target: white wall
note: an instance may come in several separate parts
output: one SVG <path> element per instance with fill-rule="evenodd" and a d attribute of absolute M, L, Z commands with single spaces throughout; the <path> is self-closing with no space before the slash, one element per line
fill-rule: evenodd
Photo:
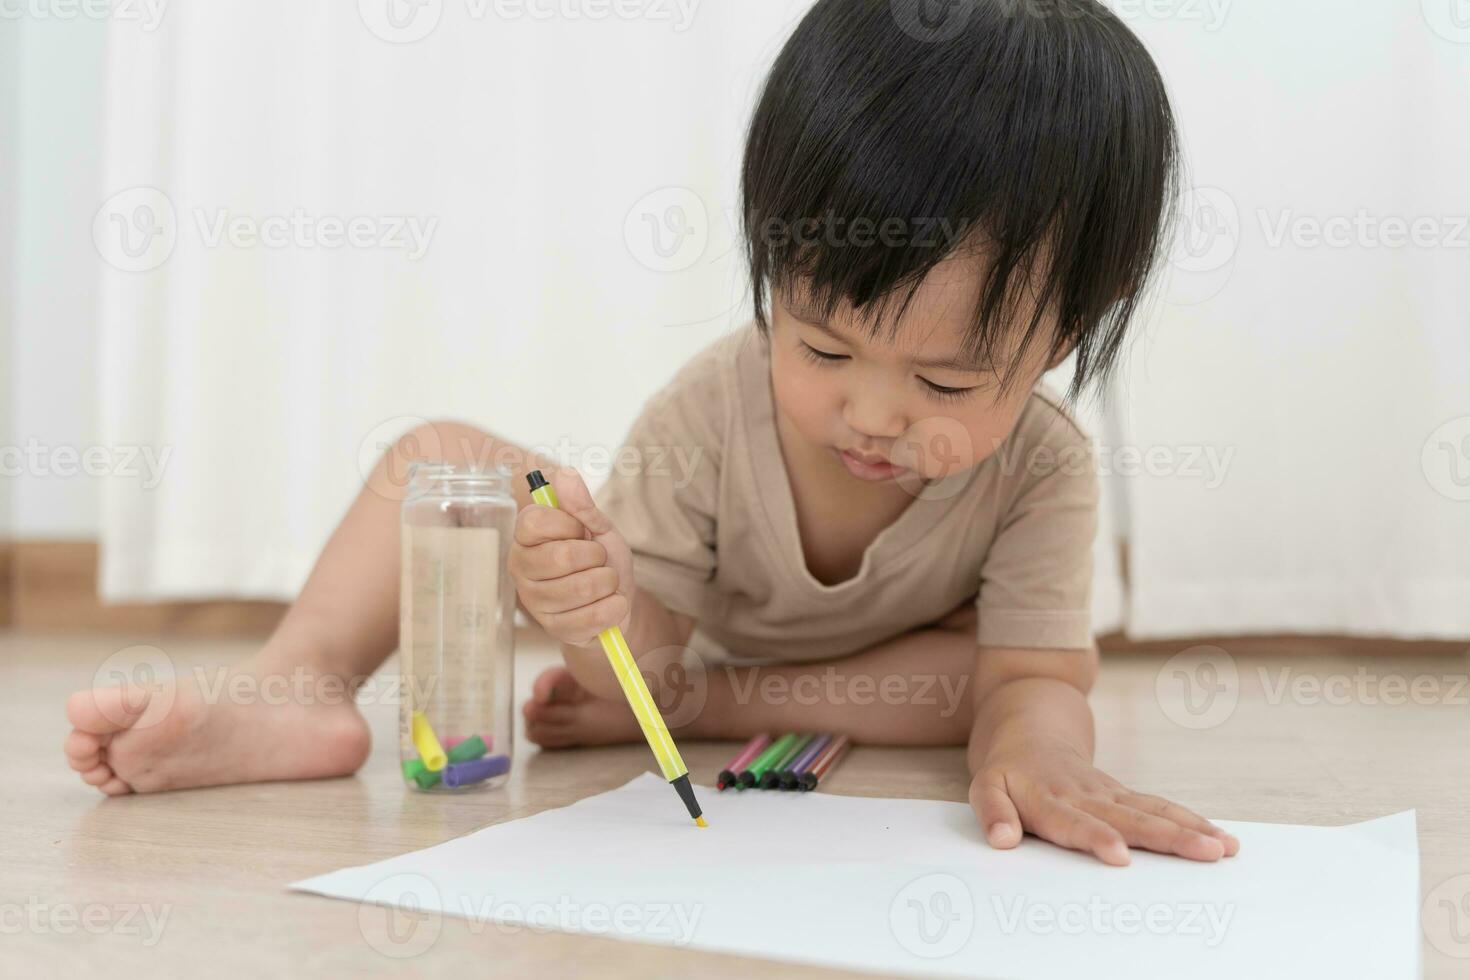
<path fill-rule="evenodd" d="M 10 435 L 11 397 L 12 387 L 10 375 L 12 362 L 10 347 L 12 288 L 13 185 L 12 138 L 14 124 L 16 31 L 0 29 L 0 447 L 12 443 Z M 0 475 L 0 539 L 8 537 L 11 526 L 11 480 Z"/>
<path fill-rule="evenodd" d="M 98 257 L 91 239 L 91 220 L 99 203 L 104 21 L 96 19 L 38 20 L 25 17 L 0 23 L 0 226 L 9 231 L 0 250 L 0 362 L 4 364 L 0 385 L 0 446 L 6 447 L 0 497 L 11 535 L 19 537 L 93 537 L 99 531 L 98 481 L 83 475 L 55 476 L 57 461 L 40 453 L 41 466 L 16 457 L 15 448 L 71 446 L 80 451 L 98 442 L 96 383 Z M 22 473 L 10 476 L 19 461 Z"/>

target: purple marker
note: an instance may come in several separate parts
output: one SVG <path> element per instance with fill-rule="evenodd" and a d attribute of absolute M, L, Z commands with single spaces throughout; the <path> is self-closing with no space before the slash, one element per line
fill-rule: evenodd
<path fill-rule="evenodd" d="M 443 784 L 450 788 L 456 788 L 495 777 L 507 773 L 510 767 L 510 757 L 503 755 L 484 757 L 460 763 L 449 764 L 442 771 Z"/>
<path fill-rule="evenodd" d="M 785 790 L 793 790 L 797 788 L 799 776 L 808 769 L 832 738 L 831 734 L 822 734 L 815 737 L 812 741 L 792 763 L 790 767 L 780 773 L 780 789 Z"/>

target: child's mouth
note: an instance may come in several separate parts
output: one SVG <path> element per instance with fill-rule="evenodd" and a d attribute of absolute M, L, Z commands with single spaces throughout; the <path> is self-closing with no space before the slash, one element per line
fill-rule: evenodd
<path fill-rule="evenodd" d="M 847 450 L 840 450 L 839 455 L 849 472 L 858 479 L 869 481 L 879 481 L 891 479 L 903 471 L 904 467 L 898 466 L 890 462 L 858 456 Z"/>

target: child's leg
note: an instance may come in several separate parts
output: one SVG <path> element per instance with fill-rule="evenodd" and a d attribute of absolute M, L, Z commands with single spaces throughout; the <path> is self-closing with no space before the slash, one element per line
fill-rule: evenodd
<path fill-rule="evenodd" d="M 524 472 L 550 463 L 466 425 L 434 422 L 404 435 L 384 455 L 327 544 L 299 596 L 260 651 L 222 678 L 208 674 L 202 687 L 190 672 L 152 690 L 137 687 L 85 689 L 72 694 L 66 708 L 73 730 L 64 744 L 70 766 L 109 795 L 250 781 L 325 777 L 352 773 L 364 762 L 371 744 L 367 726 L 352 701 L 352 692 L 381 665 L 398 644 L 399 510 L 409 463 L 418 458 L 510 467 L 518 505 L 529 502 Z"/>
<path fill-rule="evenodd" d="M 712 666 L 699 677 L 655 678 L 650 685 L 676 734 L 696 738 L 744 739 L 756 734 L 798 730 L 841 732 L 863 743 L 894 745 L 966 745 L 973 725 L 972 680 L 978 651 L 973 610 L 960 610 L 932 628 L 918 629 L 845 658 L 814 663 L 765 666 Z M 562 667 L 553 667 L 537 678 L 532 699 L 524 707 L 528 738 L 548 748 L 632 740 L 640 733 L 626 705 L 589 697 Z"/>

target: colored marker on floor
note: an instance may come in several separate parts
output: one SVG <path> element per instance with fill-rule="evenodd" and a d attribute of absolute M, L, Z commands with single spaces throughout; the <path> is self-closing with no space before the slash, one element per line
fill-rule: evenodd
<path fill-rule="evenodd" d="M 761 777 L 758 783 L 761 789 L 770 789 L 780 787 L 780 772 L 790 765 L 799 754 L 812 739 L 813 735 L 809 733 L 804 735 L 797 735 L 794 741 L 788 749 L 785 755 L 772 764 Z"/>
<path fill-rule="evenodd" d="M 738 778 L 738 774 L 754 760 L 770 743 L 770 737 L 766 734 L 761 734 L 751 738 L 737 755 L 719 774 L 717 780 L 717 789 L 722 791 L 729 786 L 735 784 Z"/>
<path fill-rule="evenodd" d="M 814 737 L 789 766 L 780 772 L 780 789 L 785 790 L 793 790 L 797 788 L 799 776 L 806 772 L 832 739 L 832 734 L 823 733 Z"/>
<path fill-rule="evenodd" d="M 798 778 L 798 788 L 803 791 L 809 791 L 817 788 L 821 779 L 831 771 L 846 753 L 850 745 L 850 740 L 845 734 L 833 740 L 807 771 Z"/>
<path fill-rule="evenodd" d="M 796 734 L 787 734 L 781 736 L 769 746 L 744 770 L 739 773 L 737 785 L 740 789 L 754 787 L 770 766 L 781 758 L 796 738 Z"/>

